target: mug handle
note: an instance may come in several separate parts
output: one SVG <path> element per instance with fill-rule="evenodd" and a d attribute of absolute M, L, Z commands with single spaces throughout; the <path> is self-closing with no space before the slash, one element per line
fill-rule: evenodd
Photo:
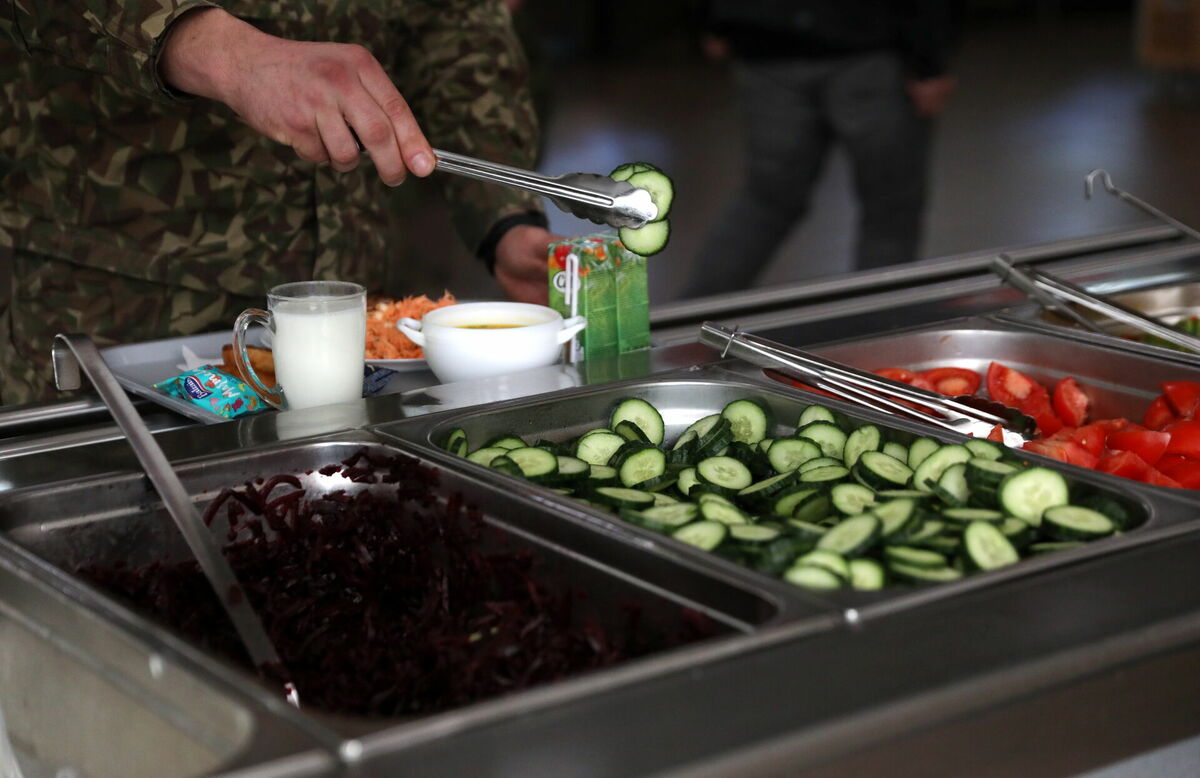
<path fill-rule="evenodd" d="M 421 330 L 422 324 L 420 320 L 407 317 L 402 317 L 397 324 L 397 328 L 407 337 L 416 344 L 421 347 L 425 347 L 425 335 Z"/>
<path fill-rule="evenodd" d="M 236 318 L 233 330 L 233 358 L 238 368 L 249 380 L 251 387 L 263 400 L 276 409 L 284 410 L 285 398 L 282 387 L 272 388 L 265 386 L 252 367 L 246 348 L 245 336 L 249 327 L 254 324 L 259 324 L 274 333 L 274 322 L 270 312 L 260 309 L 246 309 Z"/>
<path fill-rule="evenodd" d="M 587 323 L 586 317 L 582 316 L 577 316 L 566 319 L 563 323 L 563 327 L 557 335 L 557 344 L 563 344 L 572 339 L 575 335 L 586 327 Z"/>

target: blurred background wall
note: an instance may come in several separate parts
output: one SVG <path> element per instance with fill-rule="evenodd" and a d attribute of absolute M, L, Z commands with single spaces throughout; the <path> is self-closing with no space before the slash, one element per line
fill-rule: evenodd
<path fill-rule="evenodd" d="M 959 80 L 955 98 L 936 124 L 922 259 L 1114 231 L 1147 223 L 1147 218 L 1107 194 L 1084 200 L 1083 179 L 1091 168 L 1105 167 L 1119 186 L 1200 227 L 1200 0 L 970 0 L 964 3 L 964 30 L 952 70 Z M 673 175 L 676 193 L 670 245 L 651 261 L 651 303 L 676 300 L 689 273 L 703 273 L 695 257 L 726 196 L 737 185 L 743 161 L 729 68 L 701 56 L 695 0 L 525 0 L 515 3 L 515 18 L 532 62 L 544 141 L 538 170 L 548 174 L 579 171 L 606 173 L 621 162 L 647 160 Z M 458 241 L 427 182 L 406 184 L 396 196 L 407 206 L 396 226 L 397 256 L 387 291 L 392 294 L 455 292 L 459 297 L 497 298 L 500 291 Z M 850 272 L 855 208 L 844 159 L 836 153 L 825 168 L 809 217 L 792 234 L 758 284 L 800 283 L 812 277 Z M 547 205 L 553 231 L 579 235 L 599 229 Z"/>

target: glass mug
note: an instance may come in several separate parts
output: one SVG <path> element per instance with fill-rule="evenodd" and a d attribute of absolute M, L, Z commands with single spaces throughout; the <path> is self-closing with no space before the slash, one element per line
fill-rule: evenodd
<path fill-rule="evenodd" d="M 306 281 L 281 284 L 268 292 L 268 310 L 247 309 L 238 316 L 233 329 L 233 355 L 239 369 L 249 378 L 252 388 L 268 403 L 278 409 L 294 410 L 361 399 L 364 375 L 366 324 L 366 291 L 361 285 L 340 281 Z M 275 388 L 268 388 L 253 370 L 246 349 L 246 332 L 255 323 L 272 331 L 272 348 L 277 384 Z"/>

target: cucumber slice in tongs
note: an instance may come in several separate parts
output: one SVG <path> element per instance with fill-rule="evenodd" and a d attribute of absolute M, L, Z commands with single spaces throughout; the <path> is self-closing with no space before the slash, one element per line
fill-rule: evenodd
<path fill-rule="evenodd" d="M 620 241 L 631 251 L 646 257 L 660 252 L 668 242 L 670 234 L 669 223 L 666 218 L 673 202 L 673 183 L 669 177 L 649 164 L 637 162 L 624 164 L 615 169 L 609 176 L 616 181 L 626 181 L 635 188 L 647 190 L 658 210 L 656 218 L 651 222 L 639 228 L 621 227 L 618 233 Z"/>

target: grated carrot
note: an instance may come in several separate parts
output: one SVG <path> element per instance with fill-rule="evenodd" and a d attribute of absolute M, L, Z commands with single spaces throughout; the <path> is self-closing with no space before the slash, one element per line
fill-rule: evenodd
<path fill-rule="evenodd" d="M 425 314 L 435 309 L 454 304 L 456 300 L 450 292 L 444 292 L 441 298 L 435 301 L 424 295 L 406 297 L 399 300 L 383 300 L 376 303 L 368 312 L 366 354 L 366 359 L 411 359 L 424 358 L 422 349 L 406 337 L 395 325 L 403 317 L 419 319 Z"/>

